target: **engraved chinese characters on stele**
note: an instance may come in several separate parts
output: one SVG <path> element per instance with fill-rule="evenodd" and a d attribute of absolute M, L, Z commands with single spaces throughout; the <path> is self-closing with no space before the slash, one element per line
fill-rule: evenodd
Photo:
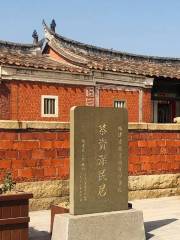
<path fill-rule="evenodd" d="M 70 138 L 70 212 L 72 215 L 104 212 L 124 210 L 128 209 L 128 167 L 127 160 L 128 156 L 127 152 L 128 147 L 127 136 L 128 126 L 127 111 L 126 109 L 85 107 L 75 107 L 71 109 Z"/>

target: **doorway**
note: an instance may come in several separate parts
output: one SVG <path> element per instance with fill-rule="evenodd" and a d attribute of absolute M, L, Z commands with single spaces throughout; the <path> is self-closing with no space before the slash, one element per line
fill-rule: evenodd
<path fill-rule="evenodd" d="M 158 112 L 157 117 L 158 123 L 169 123 L 173 122 L 173 118 L 175 117 L 176 113 L 176 102 L 172 100 L 166 101 L 168 100 L 161 101 L 163 100 L 159 101 L 158 102 L 158 110 L 157 108 Z"/>

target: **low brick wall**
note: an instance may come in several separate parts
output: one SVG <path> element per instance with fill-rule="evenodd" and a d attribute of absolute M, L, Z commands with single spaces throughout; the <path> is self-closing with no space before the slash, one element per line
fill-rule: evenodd
<path fill-rule="evenodd" d="M 0 178 L 2 179 L 4 170 L 11 170 L 15 179 L 18 183 L 18 188 L 27 190 L 34 192 L 36 201 L 33 200 L 32 209 L 39 209 L 42 204 L 44 208 L 48 208 L 52 202 L 64 201 L 68 198 L 67 189 L 67 184 L 69 176 L 69 123 L 55 122 L 28 122 L 6 121 L 0 121 Z M 130 193 L 129 194 L 130 198 L 155 197 L 162 196 L 175 195 L 179 194 L 180 180 L 179 182 L 180 166 L 180 124 L 141 124 L 131 123 L 129 126 L 129 173 L 130 177 L 129 186 Z M 44 192 L 48 192 L 50 196 L 43 193 L 45 195 L 38 194 L 40 186 L 44 186 Z M 60 191 L 54 196 L 50 189 L 56 189 L 55 192 Z M 174 182 L 172 186 L 168 185 L 170 181 Z M 168 182 L 168 184 L 162 185 L 163 181 Z M 49 186 L 49 179 L 51 183 Z"/>
<path fill-rule="evenodd" d="M 0 159 L 1 179 L 3 174 L 3 170 L 11 170 L 13 174 L 14 178 L 17 182 L 28 181 L 34 181 L 52 179 L 68 179 L 69 175 L 69 125 L 65 123 L 61 123 L 57 124 L 36 122 L 37 123 L 28 123 L 24 122 L 20 123 L 6 121 L 7 127 L 8 128 L 4 128 L 5 122 L 0 123 Z"/>
<path fill-rule="evenodd" d="M 160 127 L 159 130 L 145 129 L 129 129 L 129 174 L 132 175 L 152 174 L 173 173 L 180 173 L 180 130 L 175 130 L 171 128 L 168 130 L 163 130 L 162 131 Z"/>

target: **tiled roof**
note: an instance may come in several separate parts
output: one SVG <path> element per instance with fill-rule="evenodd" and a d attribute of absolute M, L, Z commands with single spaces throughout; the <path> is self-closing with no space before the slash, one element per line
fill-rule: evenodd
<path fill-rule="evenodd" d="M 37 45 L 29 44 L 16 43 L 7 41 L 2 41 L 1 39 L 0 44 L 0 51 L 6 51 L 10 50 L 8 51 L 23 52 L 33 52 L 39 49 L 41 49 L 42 45 L 43 45 L 44 39 L 41 39 L 43 40 L 39 41 Z"/>
<path fill-rule="evenodd" d="M 60 71 L 64 71 L 82 73 L 90 73 L 93 69 L 96 70 L 117 72 L 141 75 L 153 77 L 167 77 L 180 79 L 180 59 L 176 58 L 167 58 L 155 57 L 131 54 L 107 49 L 81 43 L 64 37 L 50 30 L 44 22 L 45 35 L 46 39 L 42 40 L 35 45 L 31 44 L 23 44 L 0 41 L 0 65 L 12 65 L 32 68 L 45 69 Z M 48 46 L 61 56 L 63 60 L 51 58 L 45 50 L 44 46 Z"/>
<path fill-rule="evenodd" d="M 58 61 L 56 61 L 52 59 L 47 55 L 42 55 L 39 47 L 31 45 L 27 45 L 11 43 L 0 42 L 0 65 L 13 65 L 17 66 L 35 68 L 42 69 L 46 69 L 60 71 L 76 72 L 81 73 L 87 73 L 88 69 L 74 65 L 67 63 L 62 63 Z"/>
<path fill-rule="evenodd" d="M 68 59 L 68 55 L 72 61 L 73 57 L 75 65 L 75 58 L 84 59 L 81 63 L 85 65 L 90 69 L 95 69 L 100 70 L 135 74 L 155 77 L 164 77 L 175 78 L 180 79 L 180 59 L 178 58 L 155 57 L 151 56 L 138 55 L 121 52 L 98 47 L 78 42 L 64 37 L 54 32 L 44 23 L 45 32 L 46 38 L 48 38 L 49 43 L 48 44 L 61 54 L 63 50 L 66 54 Z"/>
<path fill-rule="evenodd" d="M 105 59 L 97 57 L 97 58 L 89 61 L 88 66 L 89 68 L 94 69 L 109 71 L 125 73 L 133 74 L 142 75 L 153 77 L 164 77 L 175 78 L 180 79 L 180 62 L 176 63 L 172 63 L 164 62 L 160 63 L 146 60 L 124 59 L 116 61 L 108 61 L 108 59 Z"/>

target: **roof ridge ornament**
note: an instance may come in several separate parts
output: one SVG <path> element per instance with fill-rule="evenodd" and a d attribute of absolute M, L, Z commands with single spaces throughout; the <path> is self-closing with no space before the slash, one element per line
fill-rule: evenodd
<path fill-rule="evenodd" d="M 52 19 L 52 21 L 50 25 L 50 27 L 51 31 L 55 33 L 56 23 L 54 19 Z"/>
<path fill-rule="evenodd" d="M 38 35 L 36 30 L 34 30 L 32 35 L 33 39 L 33 45 L 38 45 Z"/>
<path fill-rule="evenodd" d="M 46 26 L 46 24 L 44 18 L 42 21 L 42 24 L 45 28 Z"/>

